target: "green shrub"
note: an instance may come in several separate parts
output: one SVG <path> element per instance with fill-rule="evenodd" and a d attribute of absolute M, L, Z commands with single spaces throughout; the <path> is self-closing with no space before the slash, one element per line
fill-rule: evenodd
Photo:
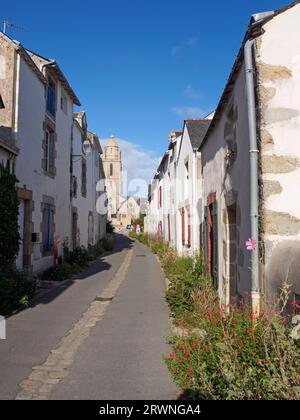
<path fill-rule="evenodd" d="M 89 245 L 88 249 L 89 259 L 90 261 L 94 261 L 95 260 L 103 254 L 104 250 L 104 249 L 103 245 L 101 241 L 102 240 L 98 241 L 96 245 Z"/>
<path fill-rule="evenodd" d="M 88 250 L 83 246 L 78 247 L 73 250 L 74 251 L 70 251 L 66 243 L 64 242 L 63 248 L 64 252 L 64 261 L 70 265 L 76 264 L 82 268 L 85 268 L 88 264 L 90 258 Z"/>
<path fill-rule="evenodd" d="M 166 295 L 171 311 L 172 315 L 175 319 L 175 321 L 182 320 L 187 317 L 190 317 L 189 313 L 195 311 L 195 305 L 192 298 L 195 293 L 203 286 L 212 284 L 211 278 L 206 275 L 201 257 L 194 259 L 190 257 L 179 257 L 171 250 L 162 260 L 162 266 L 170 282 L 169 288 Z"/>
<path fill-rule="evenodd" d="M 21 306 L 28 303 L 33 296 L 36 290 L 37 286 L 36 280 L 26 272 L 18 270 L 15 268 L 8 268 L 0 267 L 0 315 L 7 315 Z"/>
<path fill-rule="evenodd" d="M 106 228 L 106 233 L 109 234 L 113 234 L 115 230 L 115 229 L 111 221 L 107 221 Z"/>
<path fill-rule="evenodd" d="M 71 265 L 65 263 L 65 264 L 53 266 L 48 269 L 44 271 L 41 277 L 42 280 L 59 281 L 61 281 L 70 278 L 74 273 Z"/>
<path fill-rule="evenodd" d="M 105 251 L 109 251 L 113 250 L 114 244 L 114 236 L 112 235 L 108 235 L 101 239 L 101 244 Z"/>
<path fill-rule="evenodd" d="M 173 336 L 171 341 L 173 352 L 164 359 L 175 382 L 184 390 L 186 398 L 216 400 L 245 400 L 300 399 L 300 342 L 295 340 L 291 339 L 291 326 L 281 314 L 273 312 L 272 317 L 264 314 L 254 321 L 251 307 L 246 302 L 239 306 L 233 305 L 229 308 L 220 309 L 217 303 L 208 308 L 206 313 L 202 312 L 203 321 L 201 329 L 190 330 L 186 336 Z"/>
<path fill-rule="evenodd" d="M 152 252 L 160 257 L 162 257 L 166 251 L 168 247 L 164 242 L 158 239 L 156 239 L 151 241 L 150 246 Z"/>
<path fill-rule="evenodd" d="M 18 209 L 19 203 L 16 185 L 17 180 L 14 174 L 11 174 L 7 168 L 0 163 L 0 213 L 1 217 L 0 230 L 0 267 L 7 266 L 11 266 L 14 264 L 19 248 L 19 244 L 20 238 L 18 226 Z"/>
<path fill-rule="evenodd" d="M 138 239 L 138 236 L 135 231 L 130 231 L 129 233 L 129 237 L 136 240 Z"/>
<path fill-rule="evenodd" d="M 141 243 L 147 246 L 151 245 L 150 244 L 150 240 L 149 237 L 147 233 L 142 233 L 139 235 L 138 236 L 135 232 L 135 239 L 136 239 Z"/>

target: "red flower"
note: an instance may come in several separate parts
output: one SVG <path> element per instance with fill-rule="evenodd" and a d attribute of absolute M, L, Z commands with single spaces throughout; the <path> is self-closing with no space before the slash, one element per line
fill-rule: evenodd
<path fill-rule="evenodd" d="M 186 352 L 185 352 L 188 357 L 191 355 L 189 354 L 191 354 L 189 349 L 186 349 Z"/>
<path fill-rule="evenodd" d="M 295 300 L 291 302 L 290 305 L 294 307 L 296 309 L 300 309 L 300 307 L 297 301 Z"/>

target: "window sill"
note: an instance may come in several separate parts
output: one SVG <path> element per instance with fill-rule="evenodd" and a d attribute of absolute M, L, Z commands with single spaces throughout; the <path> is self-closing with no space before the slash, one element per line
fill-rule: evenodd
<path fill-rule="evenodd" d="M 43 170 L 43 174 L 48 177 L 52 179 L 55 179 L 56 175 L 56 174 Z"/>

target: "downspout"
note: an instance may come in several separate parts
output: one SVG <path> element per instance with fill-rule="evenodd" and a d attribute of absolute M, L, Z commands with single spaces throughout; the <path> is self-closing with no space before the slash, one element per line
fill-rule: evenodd
<path fill-rule="evenodd" d="M 197 246 L 196 242 L 197 230 L 198 221 L 196 220 L 197 202 L 196 192 L 197 174 L 197 164 L 196 166 L 197 160 L 197 151 L 193 149 L 193 177 L 192 181 L 193 189 L 193 196 L 192 203 L 193 219 L 192 217 L 193 225 L 193 254 L 196 252 Z"/>
<path fill-rule="evenodd" d="M 259 201 L 258 172 L 258 153 L 259 153 L 257 140 L 256 109 L 255 90 L 254 71 L 253 54 L 254 40 L 250 38 L 246 43 L 244 49 L 244 54 L 246 78 L 246 84 L 247 106 L 249 129 L 250 161 L 250 207 L 251 229 L 251 239 L 256 240 L 256 246 L 251 255 L 251 296 L 253 312 L 254 316 L 258 316 L 260 311 L 260 289 L 259 266 L 259 221 L 258 217 Z"/>
<path fill-rule="evenodd" d="M 177 163 L 175 159 L 174 166 L 174 177 L 175 175 L 174 188 L 175 193 L 174 200 L 174 216 L 175 224 L 174 222 L 175 236 L 175 242 L 174 246 L 177 252 L 178 250 L 178 206 L 178 188 L 177 169 Z"/>

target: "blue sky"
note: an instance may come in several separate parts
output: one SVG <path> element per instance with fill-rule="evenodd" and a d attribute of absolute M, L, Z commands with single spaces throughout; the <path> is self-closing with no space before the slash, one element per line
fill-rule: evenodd
<path fill-rule="evenodd" d="M 21 42 L 28 48 L 48 57 L 57 59 L 82 103 L 82 107 L 87 113 L 89 128 L 104 139 L 113 134 L 131 144 L 137 151 L 139 170 L 143 168 L 141 152 L 152 161 L 152 166 L 156 166 L 157 158 L 165 151 L 168 133 L 174 129 L 181 129 L 184 117 L 200 117 L 213 110 L 217 103 L 226 81 L 251 15 L 256 12 L 276 9 L 289 3 L 285 0 L 236 0 L 205 2 L 198 0 L 105 0 L 65 1 L 51 0 L 50 4 L 27 0 L 16 0 L 12 2 L 2 2 L 0 11 L 1 21 L 5 18 L 23 27 L 26 31 L 9 30 L 8 34 Z"/>

